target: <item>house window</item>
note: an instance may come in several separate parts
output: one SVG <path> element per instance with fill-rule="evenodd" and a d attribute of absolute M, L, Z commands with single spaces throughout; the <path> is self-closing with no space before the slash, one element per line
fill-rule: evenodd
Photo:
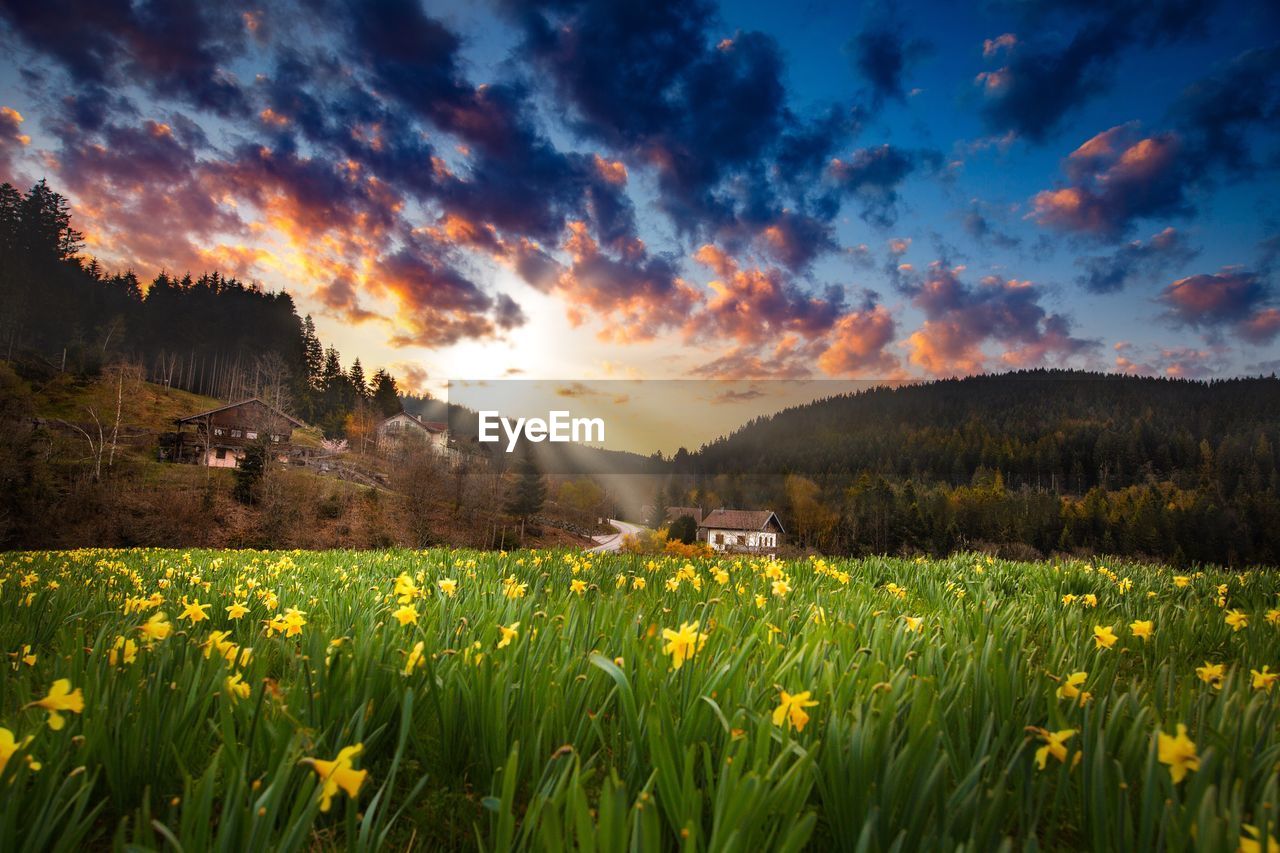
<path fill-rule="evenodd" d="M 246 438 L 250 440 L 256 440 L 258 437 L 258 433 L 255 431 L 248 431 L 246 434 Z"/>
<path fill-rule="evenodd" d="M 224 434 L 224 430 L 220 427 L 215 427 L 213 431 L 215 436 L 221 436 Z"/>
<path fill-rule="evenodd" d="M 278 434 L 271 434 L 271 441 L 274 443 L 279 443 L 282 437 Z"/>
<path fill-rule="evenodd" d="M 216 448 L 215 455 L 216 459 L 220 460 L 224 460 L 226 457 L 226 448 Z"/>
<path fill-rule="evenodd" d="M 238 438 L 242 437 L 242 431 L 238 429 L 231 429 L 231 438 Z"/>
<path fill-rule="evenodd" d="M 725 540 L 723 533 L 715 533 L 715 544 L 719 545 L 723 545 Z"/>

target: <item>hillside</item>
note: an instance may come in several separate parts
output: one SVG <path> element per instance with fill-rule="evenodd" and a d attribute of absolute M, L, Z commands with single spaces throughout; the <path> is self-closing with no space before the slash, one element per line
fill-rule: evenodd
<path fill-rule="evenodd" d="M 481 547 L 510 546 L 518 542 L 518 524 L 500 514 L 502 479 L 476 474 L 469 483 L 454 484 L 440 465 L 421 460 L 389 460 L 374 453 L 346 452 L 338 465 L 274 466 L 252 505 L 233 500 L 234 472 L 158 461 L 160 435 L 174 429 L 173 419 L 212 408 L 226 402 L 141 380 L 136 372 L 108 372 L 94 379 L 61 374 L 27 383 L 0 361 L 0 545 L 7 547 L 74 547 L 94 545 L 337 548 L 443 545 Z M 556 506 L 549 501 L 545 524 L 526 531 L 525 544 L 539 547 L 582 546 L 587 539 L 561 528 Z M 293 433 L 294 445 L 317 448 L 323 436 L 309 425 Z M 119 404 L 117 440 L 111 447 Z"/>

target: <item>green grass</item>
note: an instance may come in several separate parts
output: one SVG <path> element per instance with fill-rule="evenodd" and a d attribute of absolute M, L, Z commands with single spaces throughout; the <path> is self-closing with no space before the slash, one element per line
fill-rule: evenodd
<path fill-rule="evenodd" d="M 774 850 L 779 849 L 905 850 L 949 849 L 1237 850 L 1249 824 L 1277 836 L 1280 689 L 1256 689 L 1250 671 L 1280 667 L 1280 578 L 1266 571 L 1193 573 L 1181 587 L 1171 569 L 1118 562 L 1012 563 L 969 554 L 938 561 L 883 559 L 774 563 L 741 559 L 699 561 L 578 553 L 96 551 L 0 554 L 0 725 L 29 745 L 9 757 L 0 776 L 0 849 L 400 849 Z M 364 749 L 337 779 L 360 782 L 354 797 L 339 789 L 324 813 L 316 759 L 331 760 L 356 743 Z M 1184 723 L 1199 764 L 1178 783 L 1160 757 L 1159 738 Z M 59 678 L 82 692 L 84 707 L 55 731 L 39 701 Z M 686 623 L 707 639 L 679 669 L 665 652 L 663 631 Z M 811 694 L 804 728 L 773 722 L 783 692 Z M 1036 766 L 1042 731 L 1072 730 L 1063 755 Z M 150 644 L 138 627 L 162 611 L 174 629 Z M 1088 700 L 1057 695 L 1065 676 L 1082 671 Z M 133 662 L 109 659 L 118 636 L 138 643 Z M 1226 665 L 1220 687 L 1196 676 L 1206 661 Z M 1094 642 L 1094 625 L 1111 626 L 1119 640 L 1104 650 Z M 184 620 L 185 601 L 209 605 L 205 621 Z M 1234 609 L 1248 615 L 1248 626 L 1236 631 L 1224 619 Z M 236 673 L 249 688 L 243 699 L 225 689 Z M 1134 620 L 1154 622 L 1151 638 L 1134 636 Z M 250 610 L 234 621 L 226 609 L 238 601 Z M 442 579 L 457 580 L 456 595 L 442 593 Z M 520 623 L 509 643 L 500 629 Z"/>

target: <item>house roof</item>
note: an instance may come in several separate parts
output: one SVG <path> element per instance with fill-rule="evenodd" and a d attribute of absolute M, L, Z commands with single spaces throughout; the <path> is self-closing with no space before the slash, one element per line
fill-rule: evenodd
<path fill-rule="evenodd" d="M 695 507 L 667 507 L 667 520 L 673 521 L 687 515 L 693 518 L 696 523 L 701 523 L 703 514 L 701 508 Z"/>
<path fill-rule="evenodd" d="M 183 417 L 175 419 L 175 423 L 181 424 L 197 420 L 225 411 L 253 403 L 257 403 L 278 416 L 288 421 L 296 427 L 301 428 L 305 426 L 301 421 L 271 406 L 259 398 L 255 397 Z"/>
<path fill-rule="evenodd" d="M 766 529 L 771 519 L 775 523 L 780 531 L 785 532 L 775 513 L 769 510 L 737 510 L 721 508 L 713 511 L 700 523 L 699 529 L 747 530 L 752 531 Z"/>
<path fill-rule="evenodd" d="M 448 431 L 448 424 L 444 422 L 426 421 L 419 416 L 406 411 L 402 411 L 383 420 L 383 424 L 401 415 L 403 415 L 415 424 L 430 432 L 438 433 Z"/>

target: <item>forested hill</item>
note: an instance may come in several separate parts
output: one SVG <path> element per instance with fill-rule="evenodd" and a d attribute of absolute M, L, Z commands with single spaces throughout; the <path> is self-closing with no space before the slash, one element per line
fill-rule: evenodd
<path fill-rule="evenodd" d="M 691 455 L 694 470 L 707 473 L 788 473 L 855 476 L 864 473 L 921 483 L 969 484 L 980 469 L 999 473 L 1008 488 L 1029 487 L 1081 494 L 1096 486 L 1111 489 L 1166 480 L 1190 489 L 1208 475 L 1224 492 L 1275 488 L 1277 481 L 1276 445 L 1280 440 L 1280 379 L 1246 378 L 1207 382 L 1062 371 L 1028 371 L 875 389 L 816 401 L 756 420 Z"/>

